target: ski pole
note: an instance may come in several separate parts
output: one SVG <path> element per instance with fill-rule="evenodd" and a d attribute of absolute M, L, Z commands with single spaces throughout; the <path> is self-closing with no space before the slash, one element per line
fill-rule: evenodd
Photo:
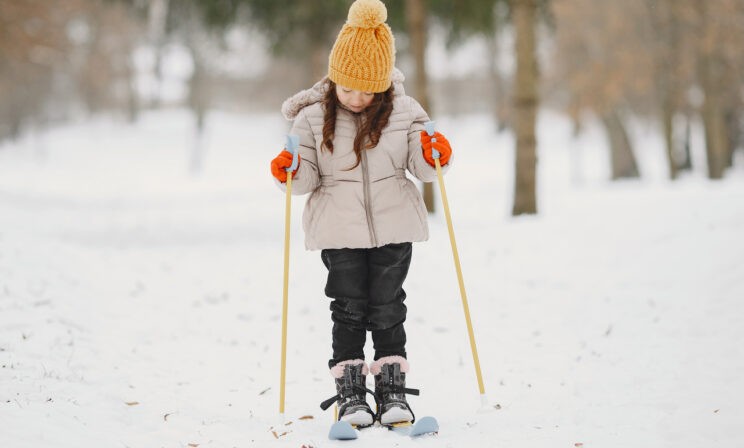
<path fill-rule="evenodd" d="M 291 166 L 286 169 L 287 174 L 286 187 L 285 214 L 284 264 L 283 286 L 282 327 L 281 352 L 280 387 L 280 396 L 279 411 L 281 419 L 284 420 L 285 398 L 286 362 L 287 330 L 288 296 L 289 266 L 291 201 L 291 196 L 293 171 L 296 169 L 299 162 L 298 158 L 297 147 L 299 143 L 299 137 L 295 135 L 287 135 L 286 148 L 293 156 L 293 161 Z"/>
<path fill-rule="evenodd" d="M 474 333 L 471 320 L 461 267 L 449 207 L 440 161 L 439 159 L 440 155 L 436 149 L 432 149 L 432 156 L 434 159 L 438 177 L 438 181 L 446 219 L 459 286 L 469 337 L 481 399 L 481 403 L 484 407 L 487 403 L 484 384 L 481 371 Z M 425 124 L 425 128 L 428 135 L 432 136 L 432 143 L 437 140 L 433 137 L 435 130 L 435 122 L 430 121 Z"/>

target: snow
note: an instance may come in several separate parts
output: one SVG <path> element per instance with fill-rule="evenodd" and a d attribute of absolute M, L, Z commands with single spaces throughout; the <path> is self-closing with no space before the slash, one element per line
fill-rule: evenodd
<path fill-rule="evenodd" d="M 665 179 L 661 142 L 651 126 L 634 127 L 643 180 L 608 183 L 605 139 L 595 126 L 574 140 L 569 122 L 547 112 L 540 115 L 539 216 L 510 218 L 513 153 L 511 136 L 494 134 L 488 118 L 482 116 L 442 117 L 438 123 L 458 154 L 446 182 L 489 405 L 482 411 L 443 214 L 430 217 L 431 240 L 416 245 L 408 282 L 409 386 L 422 389 L 422 396 L 409 399 L 418 416 L 435 415 L 441 424 L 440 435 L 412 441 L 381 429 L 367 429 L 356 442 L 331 442 L 325 438 L 333 417 L 317 405 L 334 393 L 326 365 L 330 352 L 330 320 L 319 253 L 304 251 L 300 221 L 304 197 L 293 200 L 286 424 L 278 416 L 284 198 L 268 175 L 268 162 L 281 147 L 288 126 L 277 115 L 210 115 L 204 170 L 198 178 L 188 174 L 192 118 L 184 111 L 146 113 L 136 126 L 101 118 L 55 129 L 0 148 L 0 443 L 9 447 L 312 447 L 355 446 L 661 447 L 742 446 L 744 307 L 744 178 L 740 168 L 718 183 L 705 180 L 702 168 L 673 184 Z"/>

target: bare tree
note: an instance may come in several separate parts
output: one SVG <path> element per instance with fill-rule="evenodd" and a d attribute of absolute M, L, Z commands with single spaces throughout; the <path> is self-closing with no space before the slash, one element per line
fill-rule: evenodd
<path fill-rule="evenodd" d="M 689 120 L 699 112 L 704 126 L 709 178 L 720 178 L 732 161 L 732 153 L 740 136 L 739 124 L 742 113 L 742 98 L 738 91 L 742 85 L 744 66 L 741 56 L 741 43 L 744 39 L 744 3 L 737 0 L 626 0 L 622 2 L 596 2 L 589 0 L 555 1 L 554 8 L 557 18 L 554 87 L 568 94 L 567 108 L 575 117 L 583 110 L 591 110 L 599 116 L 606 129 L 610 143 L 613 178 L 637 176 L 630 140 L 625 129 L 626 118 L 632 116 L 658 121 L 665 141 L 667 163 L 670 179 L 676 179 L 679 170 L 690 166 L 689 147 Z M 698 90 L 703 95 L 689 95 Z M 682 126 L 681 132 L 676 131 L 675 126 Z"/>
<path fill-rule="evenodd" d="M 103 110 L 122 109 L 127 111 L 127 117 L 133 121 L 138 114 L 139 106 L 134 84 L 135 69 L 132 65 L 132 53 L 139 42 L 143 24 L 136 15 L 132 7 L 124 2 L 110 2 L 103 0 L 85 0 L 84 6 L 77 19 L 82 21 L 87 35 L 80 41 L 77 49 L 80 56 L 79 62 L 74 69 L 79 90 L 89 111 L 95 113 Z"/>
<path fill-rule="evenodd" d="M 427 9 L 426 0 L 405 0 L 405 16 L 409 41 L 410 51 L 413 58 L 415 67 L 414 80 L 414 95 L 425 110 L 430 111 L 428 80 L 426 69 L 426 60 L 425 56 L 426 52 L 427 32 Z M 432 183 L 423 183 L 423 197 L 427 210 L 432 214 L 435 210 L 434 192 Z"/>
<path fill-rule="evenodd" d="M 732 125 L 738 128 L 738 121 L 735 117 L 741 113 L 742 105 L 741 96 L 736 94 L 736 85 L 741 89 L 743 65 L 741 57 L 741 43 L 744 39 L 744 6 L 737 0 L 712 0 L 705 2 L 696 2 L 692 0 L 684 0 L 683 4 L 687 7 L 687 18 L 695 32 L 699 82 L 704 95 L 701 113 L 705 130 L 706 150 L 709 179 L 721 179 L 731 160 L 736 138 L 731 136 L 738 135 L 737 129 L 731 130 Z"/>
<path fill-rule="evenodd" d="M 67 26 L 72 17 L 81 11 L 82 1 L 56 2 L 48 2 L 41 0 L 29 0 L 21 2 L 10 0 L 0 0 L 0 139 L 17 137 L 27 125 L 47 120 L 49 103 L 54 86 L 55 77 L 62 74 L 66 55 L 72 45 L 68 38 Z"/>
<path fill-rule="evenodd" d="M 646 49 L 642 17 L 646 13 L 640 0 L 628 0 L 624 2 L 595 2 L 591 0 L 576 0 L 569 2 L 555 2 L 554 9 L 557 25 L 555 36 L 554 71 L 551 77 L 551 90 L 558 91 L 566 97 L 563 105 L 576 120 L 583 111 L 591 111 L 598 117 L 605 128 L 609 143 L 612 179 L 638 177 L 639 173 L 626 123 L 628 112 L 634 111 L 633 107 L 644 103 L 652 90 L 652 56 Z"/>
<path fill-rule="evenodd" d="M 675 139 L 675 115 L 683 108 L 683 90 L 685 85 L 689 85 L 691 57 L 683 51 L 684 47 L 682 25 L 680 21 L 680 2 L 673 0 L 646 0 L 648 22 L 649 45 L 648 49 L 654 53 L 654 75 L 656 98 L 666 149 L 666 154 L 669 177 L 673 180 L 677 178 L 679 169 L 689 164 L 689 160 L 681 161 L 678 155 L 682 152 L 679 143 Z"/>
<path fill-rule="evenodd" d="M 536 49 L 537 0 L 512 0 L 511 4 L 515 33 L 515 45 L 517 62 L 514 93 L 514 129 L 516 137 L 516 161 L 514 203 L 512 211 L 513 215 L 537 213 L 536 190 L 536 166 L 537 162 L 536 147 L 536 119 L 539 99 L 538 94 L 538 84 L 539 80 Z"/>
<path fill-rule="evenodd" d="M 602 114 L 600 118 L 605 127 L 610 146 L 611 164 L 611 178 L 614 180 L 624 178 L 630 178 L 639 177 L 639 173 L 635 158 L 633 154 L 631 142 L 628 133 L 618 110 L 611 110 Z"/>
<path fill-rule="evenodd" d="M 67 119 L 81 102 L 92 112 L 103 110 L 126 110 L 129 118 L 134 119 L 138 108 L 137 97 L 134 87 L 134 69 L 131 64 L 131 54 L 139 38 L 138 18 L 134 16 L 131 5 L 125 2 L 111 2 L 104 0 L 68 0 L 61 2 L 0 0 L 0 139 L 18 135 L 24 128 L 39 129 L 48 121 Z"/>

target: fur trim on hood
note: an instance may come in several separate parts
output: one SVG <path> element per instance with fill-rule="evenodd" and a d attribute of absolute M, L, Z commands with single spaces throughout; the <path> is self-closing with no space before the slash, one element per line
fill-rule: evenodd
<path fill-rule="evenodd" d="M 301 91 L 284 101 L 281 110 L 283 115 L 287 120 L 292 121 L 299 113 L 303 108 L 321 101 L 326 93 L 326 84 L 327 76 L 315 84 L 312 88 Z M 395 95 L 405 95 L 403 84 L 405 77 L 398 68 L 394 68 L 390 79 L 395 87 Z"/>

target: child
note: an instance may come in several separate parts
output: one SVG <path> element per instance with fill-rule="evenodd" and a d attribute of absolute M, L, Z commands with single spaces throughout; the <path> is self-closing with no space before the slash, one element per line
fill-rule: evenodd
<path fill-rule="evenodd" d="M 422 129 L 429 118 L 419 104 L 403 92 L 403 74 L 394 67 L 395 47 L 384 4 L 378 0 L 357 0 L 351 5 L 347 22 L 342 28 L 330 54 L 328 76 L 309 89 L 296 94 L 284 103 L 282 110 L 287 119 L 294 120 L 291 133 L 299 136 L 299 165 L 292 175 L 294 194 L 310 193 L 303 214 L 306 249 L 321 250 L 321 259 L 329 271 L 324 294 L 331 298 L 332 338 L 333 355 L 329 362 L 330 373 L 335 379 L 337 395 L 320 405 L 324 410 L 335 401 L 338 405 L 338 418 L 358 427 L 370 426 L 377 420 L 384 425 L 414 421 L 414 415 L 406 399 L 406 394 L 419 392 L 405 387 L 405 377 L 409 370 L 405 348 L 406 294 L 402 287 L 411 261 L 412 243 L 428 239 L 427 213 L 418 189 L 406 176 L 406 169 L 422 182 L 431 182 L 437 177 L 432 149 L 439 151 L 441 165 L 447 170 L 452 151 L 446 139 L 437 132 L 435 141 Z M 272 173 L 286 192 L 287 169 L 292 165 L 292 155 L 284 150 L 271 163 Z M 364 360 L 366 331 L 371 331 L 375 353 L 374 360 L 368 367 Z M 373 413 L 365 398 L 368 392 L 373 394 L 378 412 Z M 375 392 L 366 388 L 366 374 L 374 374 Z"/>

